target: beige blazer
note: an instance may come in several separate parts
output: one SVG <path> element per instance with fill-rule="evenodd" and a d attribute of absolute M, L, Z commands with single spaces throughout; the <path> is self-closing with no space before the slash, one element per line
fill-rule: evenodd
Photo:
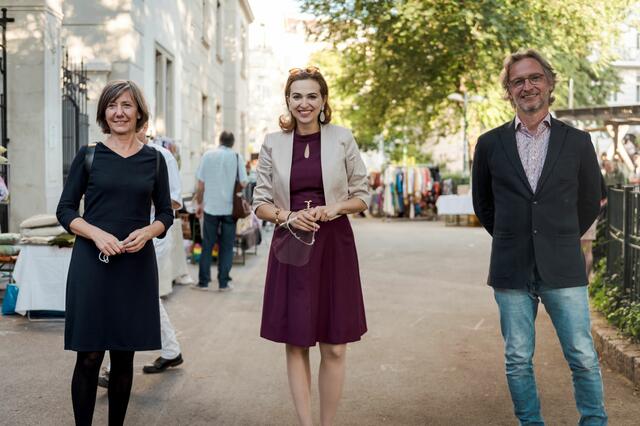
<path fill-rule="evenodd" d="M 355 140 L 350 130 L 339 126 L 329 124 L 321 126 L 321 162 L 325 201 L 328 205 L 356 197 L 360 199 L 368 206 L 369 200 L 368 181 L 366 167 L 361 157 Z M 290 210 L 290 178 L 293 149 L 293 132 L 287 133 L 281 131 L 266 135 L 259 157 L 257 169 L 257 184 L 254 191 L 253 200 L 253 207 L 254 211 L 263 204 L 270 204 L 286 210 Z"/>

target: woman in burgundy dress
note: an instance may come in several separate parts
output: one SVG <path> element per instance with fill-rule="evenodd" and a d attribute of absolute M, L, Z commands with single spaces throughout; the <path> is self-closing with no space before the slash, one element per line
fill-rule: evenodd
<path fill-rule="evenodd" d="M 361 212 L 367 208 L 368 192 L 367 173 L 351 131 L 328 123 L 331 119 L 327 84 L 317 68 L 291 69 L 285 88 L 285 99 L 290 114 L 280 117 L 281 132 L 267 135 L 259 157 L 257 185 L 254 192 L 254 209 L 259 218 L 276 223 L 268 262 L 261 329 L 261 337 L 286 344 L 287 373 L 294 403 L 300 424 L 312 425 L 310 404 L 311 380 L 309 348 L 319 342 L 321 357 L 319 373 L 320 415 L 322 425 L 333 424 L 344 381 L 347 343 L 357 341 L 367 331 L 357 255 L 354 238 L 347 214 Z"/>

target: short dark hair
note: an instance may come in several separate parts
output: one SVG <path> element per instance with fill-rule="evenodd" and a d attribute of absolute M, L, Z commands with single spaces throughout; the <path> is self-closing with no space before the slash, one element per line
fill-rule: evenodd
<path fill-rule="evenodd" d="M 232 147 L 234 145 L 235 139 L 233 133 L 228 131 L 223 131 L 220 136 L 219 140 L 221 145 L 228 147 Z"/>
<path fill-rule="evenodd" d="M 149 111 L 142 91 L 137 84 L 129 80 L 114 80 L 107 83 L 103 89 L 99 98 L 96 117 L 96 121 L 105 134 L 110 134 L 111 131 L 106 120 L 106 110 L 109 104 L 114 101 L 126 91 L 130 92 L 132 97 L 136 103 L 138 113 L 141 117 L 136 120 L 136 132 L 140 131 L 144 125 L 149 119 Z"/>
<path fill-rule="evenodd" d="M 504 91 L 504 99 L 512 102 L 509 96 L 509 74 L 512 65 L 521 60 L 527 58 L 535 60 L 540 64 L 547 79 L 551 87 L 549 92 L 552 93 L 555 88 L 556 80 L 556 74 L 554 69 L 550 63 L 537 51 L 533 49 L 526 49 L 507 55 L 504 61 L 502 71 L 500 75 L 501 84 Z M 555 97 L 551 94 L 549 101 L 549 105 L 553 104 Z"/>

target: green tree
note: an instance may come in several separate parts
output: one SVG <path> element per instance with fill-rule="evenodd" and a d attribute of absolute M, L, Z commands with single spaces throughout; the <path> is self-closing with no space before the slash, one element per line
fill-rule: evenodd
<path fill-rule="evenodd" d="M 461 110 L 459 105 L 447 98 L 451 93 L 465 91 L 482 96 L 484 101 L 470 105 L 469 118 L 474 128 L 488 128 L 507 120 L 512 114 L 511 106 L 502 99 L 503 94 L 498 79 L 504 57 L 509 53 L 528 47 L 537 48 L 555 65 L 558 76 L 555 108 L 567 106 L 568 80 L 573 77 L 575 91 L 574 106 L 603 104 L 608 93 L 617 87 L 618 80 L 610 65 L 614 58 L 611 51 L 619 27 L 631 5 L 631 0 L 569 0 L 558 2 L 543 0 L 483 0 L 473 1 L 449 0 L 300 0 L 303 10 L 318 17 L 311 33 L 317 38 L 332 43 L 333 51 L 328 57 L 335 75 L 333 82 L 339 100 L 336 104 L 338 115 L 352 126 L 361 145 L 375 147 L 374 135 L 383 134 L 386 140 L 404 138 L 413 144 L 421 145 L 429 135 L 447 133 L 459 127 Z"/>

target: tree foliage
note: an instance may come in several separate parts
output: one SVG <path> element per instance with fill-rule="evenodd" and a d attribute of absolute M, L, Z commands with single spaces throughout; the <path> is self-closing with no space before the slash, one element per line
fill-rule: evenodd
<path fill-rule="evenodd" d="M 631 0 L 568 0 L 559 2 L 544 0 L 480 0 L 476 1 L 440 0 L 300 0 L 303 10 L 318 17 L 311 30 L 314 36 L 333 45 L 334 52 L 331 58 L 336 74 L 333 88 L 340 98 L 338 114 L 352 125 L 360 143 L 371 147 L 375 145 L 374 136 L 381 133 L 387 139 L 401 137 L 420 145 L 429 135 L 446 133 L 460 125 L 461 106 L 448 98 L 451 93 L 463 91 L 484 97 L 484 101 L 471 105 L 469 117 L 473 126 L 480 129 L 495 126 L 512 115 L 510 104 L 501 99 L 503 94 L 498 79 L 504 57 L 511 52 L 530 47 L 540 50 L 555 67 L 559 77 L 556 89 L 556 108 L 567 106 L 568 80 L 574 79 L 574 106 L 603 104 L 607 96 L 619 83 L 610 65 L 614 58 L 611 53 L 619 25 L 629 10 Z"/>

